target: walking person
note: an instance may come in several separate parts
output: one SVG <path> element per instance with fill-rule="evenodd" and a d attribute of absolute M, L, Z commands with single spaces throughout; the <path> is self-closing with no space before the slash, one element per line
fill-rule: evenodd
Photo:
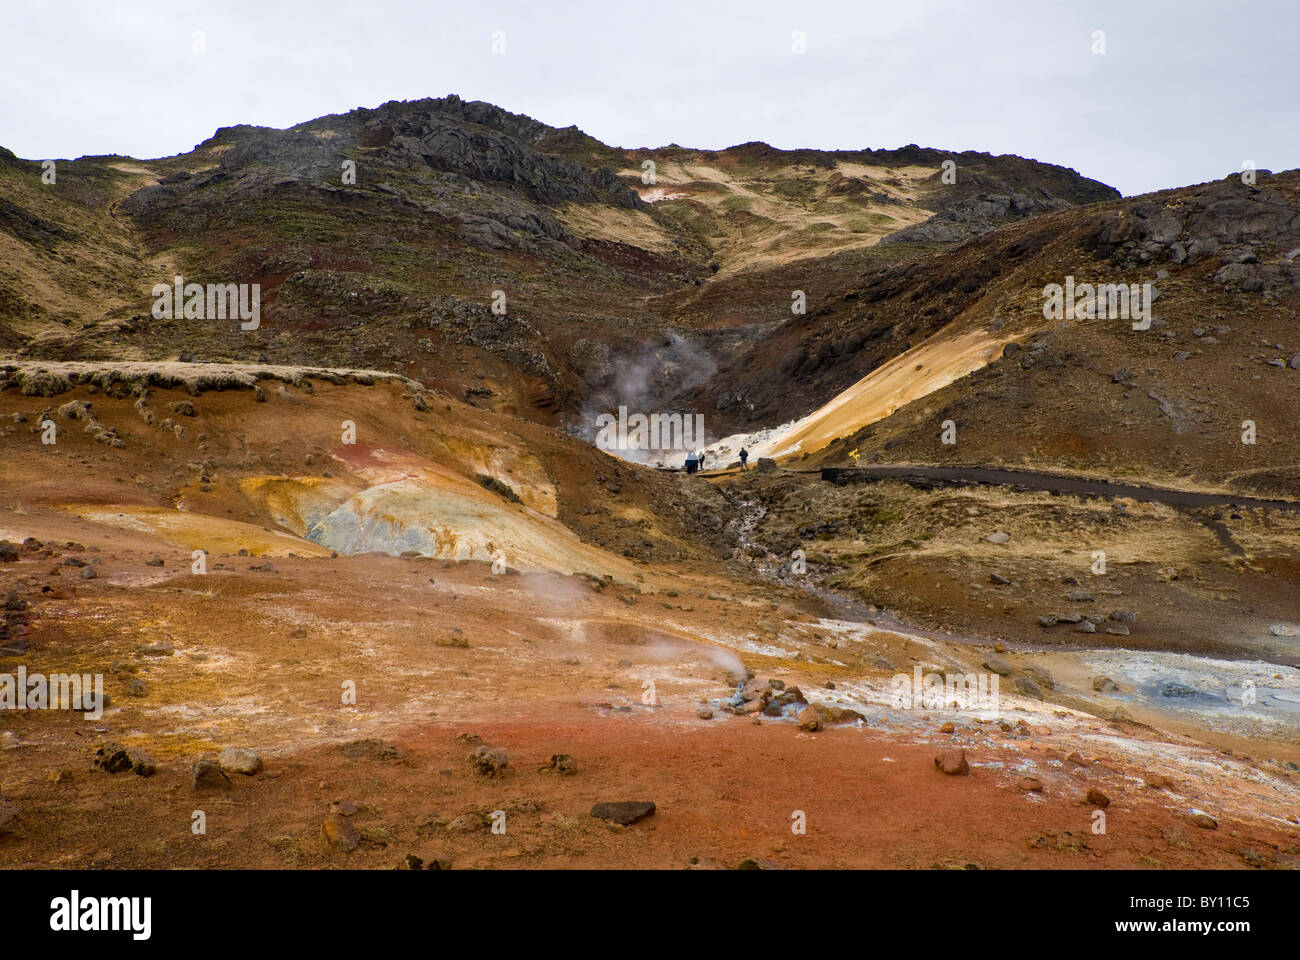
<path fill-rule="evenodd" d="M 742 472 L 746 470 L 746 468 L 748 457 L 748 451 L 742 447 L 739 453 L 741 468 Z"/>

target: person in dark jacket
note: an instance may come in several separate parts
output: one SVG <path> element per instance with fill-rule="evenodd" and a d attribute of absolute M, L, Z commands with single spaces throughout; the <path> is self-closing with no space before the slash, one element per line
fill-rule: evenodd
<path fill-rule="evenodd" d="M 747 469 L 748 451 L 742 447 L 739 453 L 741 468 L 742 472 Z"/>

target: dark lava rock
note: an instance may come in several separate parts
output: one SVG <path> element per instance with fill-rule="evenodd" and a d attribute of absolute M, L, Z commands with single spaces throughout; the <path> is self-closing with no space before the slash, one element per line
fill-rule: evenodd
<path fill-rule="evenodd" d="M 592 807 L 591 816 L 611 821 L 625 826 L 629 825 L 654 814 L 657 806 L 652 802 L 642 801 L 622 801 L 620 802 L 598 802 Z"/>
<path fill-rule="evenodd" d="M 197 761 L 193 764 L 192 771 L 193 787 L 196 791 L 211 790 L 227 790 L 231 788 L 231 782 L 216 760 L 212 758 L 205 758 Z"/>
<path fill-rule="evenodd" d="M 572 775 L 577 773 L 577 766 L 576 762 L 572 756 L 567 754 L 553 754 L 550 759 L 550 765 L 545 769 L 565 775 Z"/>
<path fill-rule="evenodd" d="M 471 754 L 469 759 L 476 772 L 484 776 L 493 777 L 503 774 L 508 765 L 507 753 L 504 749 L 491 747 L 484 745 L 476 748 Z"/>
<path fill-rule="evenodd" d="M 92 761 L 92 767 L 113 774 L 127 771 L 131 769 L 132 763 L 129 753 L 125 748 L 116 743 L 106 743 L 98 748 Z"/>
<path fill-rule="evenodd" d="M 1160 686 L 1160 695 L 1164 697 L 1179 698 L 1191 697 L 1197 695 L 1197 691 L 1186 685 L 1176 681 L 1167 681 Z"/>

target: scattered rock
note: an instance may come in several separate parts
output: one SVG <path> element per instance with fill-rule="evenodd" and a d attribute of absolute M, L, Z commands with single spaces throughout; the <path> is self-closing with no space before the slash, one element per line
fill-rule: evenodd
<path fill-rule="evenodd" d="M 1018 781 L 1018 786 L 1020 790 L 1027 792 L 1041 792 L 1043 789 L 1043 784 L 1041 780 L 1035 777 L 1029 776 L 1022 776 Z"/>
<path fill-rule="evenodd" d="M 1049 628 L 1057 624 L 1059 621 L 1057 616 L 1053 614 L 1038 616 L 1037 621 L 1039 625 L 1045 628 Z"/>
<path fill-rule="evenodd" d="M 1119 689 L 1117 684 L 1108 677 L 1103 675 L 1103 676 L 1094 677 L 1092 681 L 1092 686 L 1095 692 L 1115 692 Z"/>
<path fill-rule="evenodd" d="M 322 819 L 321 836 L 324 843 L 331 848 L 348 852 L 354 851 L 359 845 L 361 837 L 359 833 L 349 820 L 339 816 L 330 816 Z"/>
<path fill-rule="evenodd" d="M 1116 610 L 1109 613 L 1109 620 L 1117 622 L 1132 625 L 1136 623 L 1136 616 L 1134 612 L 1129 610 Z"/>
<path fill-rule="evenodd" d="M 1085 633 L 1091 634 L 1096 632 L 1096 627 L 1094 623 L 1085 619 L 1078 622 L 1074 628 L 1074 632 Z"/>
<path fill-rule="evenodd" d="M 1023 668 L 1022 672 L 1028 677 L 1041 687 L 1048 689 L 1054 689 L 1055 686 L 1054 679 L 1050 672 L 1044 668 L 1036 666 L 1028 666 Z"/>
<path fill-rule="evenodd" d="M 577 766 L 576 761 L 571 755 L 565 754 L 553 754 L 550 759 L 549 766 L 544 769 L 565 775 L 572 775 L 577 773 Z"/>
<path fill-rule="evenodd" d="M 1193 810 L 1188 817 L 1191 823 L 1201 828 L 1212 830 L 1217 829 L 1218 823 L 1216 819 L 1208 814 L 1199 810 Z"/>
<path fill-rule="evenodd" d="M 133 763 L 128 750 L 124 747 L 114 742 L 102 744 L 96 751 L 92 763 L 92 768 L 101 770 L 110 774 L 114 774 L 127 771 L 132 769 Z"/>
<path fill-rule="evenodd" d="M 969 771 L 969 765 L 966 759 L 964 750 L 956 749 L 948 749 L 942 751 L 934 757 L 934 766 L 946 775 L 967 775 Z"/>
<path fill-rule="evenodd" d="M 813 732 L 820 730 L 822 726 L 822 721 L 820 713 L 816 707 L 810 705 L 801 710 L 797 717 L 798 726 L 802 730 Z"/>
<path fill-rule="evenodd" d="M 1072 602 L 1093 602 L 1093 595 L 1085 590 L 1075 590 L 1070 593 L 1068 599 Z"/>
<path fill-rule="evenodd" d="M 1012 673 L 1013 669 L 1010 663 L 996 656 L 991 655 L 983 661 L 983 667 L 988 670 L 1001 676 L 1008 676 Z"/>
<path fill-rule="evenodd" d="M 1120 636 L 1130 636 L 1130 629 L 1125 624 L 1114 624 L 1106 628 L 1105 633 L 1109 635 Z"/>
<path fill-rule="evenodd" d="M 0 562 L 16 562 L 19 558 L 18 548 L 11 542 L 7 540 L 0 540 Z"/>
<path fill-rule="evenodd" d="M 955 730 L 955 726 L 953 722 L 947 721 L 940 726 L 940 732 L 946 734 L 952 734 Z"/>
<path fill-rule="evenodd" d="M 1160 695 L 1164 697 L 1177 698 L 1182 698 L 1196 696 L 1198 691 L 1178 681 L 1166 681 L 1160 685 Z"/>
<path fill-rule="evenodd" d="M 1024 676 L 1014 678 L 1013 687 L 1016 692 L 1024 696 L 1040 700 L 1042 700 L 1044 696 L 1043 692 L 1039 685 L 1029 678 Z"/>
<path fill-rule="evenodd" d="M 700 719 L 705 720 L 709 720 L 713 718 L 714 714 L 712 709 L 703 707 L 698 709 L 696 715 Z"/>
<path fill-rule="evenodd" d="M 483 745 L 476 748 L 471 754 L 469 759 L 476 772 L 483 776 L 494 777 L 503 774 L 508 765 L 508 757 L 504 749 Z"/>
<path fill-rule="evenodd" d="M 777 469 L 777 465 L 775 461 L 769 458 L 760 457 L 757 461 L 756 468 L 758 473 L 774 473 Z"/>
<path fill-rule="evenodd" d="M 629 825 L 654 814 L 657 806 L 652 802 L 628 801 L 619 802 L 598 802 L 592 807 L 591 816 L 611 821 L 625 826 Z"/>
<path fill-rule="evenodd" d="M 1105 808 L 1109 806 L 1110 800 L 1106 794 L 1097 788 L 1093 787 L 1088 790 L 1085 798 L 1085 802 L 1096 807 Z"/>
<path fill-rule="evenodd" d="M 257 753 L 249 749 L 230 747 L 226 747 L 218 754 L 217 762 L 223 771 L 251 776 L 261 771 L 263 767 L 263 761 Z"/>
<path fill-rule="evenodd" d="M 461 833 L 480 832 L 487 828 L 487 823 L 481 814 L 474 812 L 467 812 L 452 819 L 446 826 L 449 831 Z"/>
<path fill-rule="evenodd" d="M 998 530 L 983 538 L 988 542 L 996 544 L 1004 544 L 1010 541 L 1011 536 L 1004 531 Z"/>
<path fill-rule="evenodd" d="M 133 697 L 143 697 L 148 694 L 148 690 L 147 686 L 143 680 L 137 677 L 131 677 L 126 680 L 124 691 L 125 695 Z"/>
<path fill-rule="evenodd" d="M 231 782 L 214 758 L 204 758 L 194 762 L 192 769 L 192 782 L 194 791 L 215 790 L 227 790 L 231 788 Z"/>
<path fill-rule="evenodd" d="M 171 643 L 163 641 L 159 641 L 151 644 L 137 646 L 136 651 L 144 656 L 157 657 L 174 655 L 175 649 Z"/>
<path fill-rule="evenodd" d="M 996 585 L 1007 585 L 1011 584 L 1011 580 L 997 573 L 990 573 L 989 578 L 989 582 Z"/>

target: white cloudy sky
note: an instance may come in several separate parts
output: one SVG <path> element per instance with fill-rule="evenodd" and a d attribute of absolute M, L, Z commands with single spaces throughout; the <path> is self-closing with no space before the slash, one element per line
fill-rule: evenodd
<path fill-rule="evenodd" d="M 430 0 L 0 0 L 0 144 L 32 160 L 111 152 L 149 158 L 186 151 L 224 125 L 250 123 L 281 127 L 360 106 L 453 93 L 488 101 L 558 126 L 573 124 L 609 144 L 651 147 L 671 143 L 714 149 L 755 139 L 780 147 L 851 148 L 919 145 L 1018 154 L 1069 166 L 1131 194 L 1220 177 L 1248 162 L 1274 171 L 1300 166 L 1300 2 L 1293 0 L 844 0 L 693 2 Z M 805 56 L 790 52 L 796 29 L 808 36 Z M 490 53 L 494 30 L 505 31 L 506 54 Z M 1091 53 L 1095 30 L 1105 30 L 1106 54 Z M 194 31 L 204 31 L 206 52 L 193 52 Z"/>

